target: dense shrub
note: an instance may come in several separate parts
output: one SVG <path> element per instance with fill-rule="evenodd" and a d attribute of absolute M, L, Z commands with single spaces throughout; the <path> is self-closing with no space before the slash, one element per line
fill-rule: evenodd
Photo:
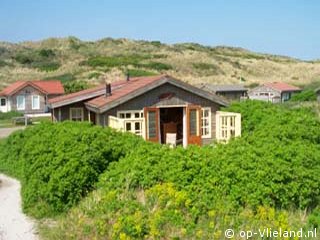
<path fill-rule="evenodd" d="M 61 65 L 59 61 L 56 58 L 55 60 L 56 54 L 53 49 L 42 49 L 39 51 L 33 51 L 29 49 L 27 50 L 18 52 L 13 58 L 19 63 L 25 66 L 39 69 L 41 71 L 54 71 L 58 69 Z"/>
<path fill-rule="evenodd" d="M 204 147 L 191 146 L 186 149 L 181 148 L 171 149 L 162 145 L 147 143 L 138 137 L 84 124 L 67 123 L 54 125 L 44 125 L 15 134 L 0 145 L 0 171 L 6 171 L 20 177 L 24 181 L 22 194 L 25 208 L 39 211 L 46 209 L 43 213 L 48 215 L 48 209 L 55 211 L 68 209 L 95 187 L 97 188 L 64 218 L 53 231 L 58 232 L 55 239 L 131 239 L 209 239 L 213 236 L 217 239 L 223 238 L 223 230 L 227 227 L 242 229 L 265 227 L 288 229 L 301 228 L 306 221 L 299 218 L 301 212 L 307 210 L 307 213 L 319 208 L 320 194 L 320 131 L 320 121 L 310 108 L 301 108 L 289 109 L 282 105 L 253 101 L 236 103 L 225 110 L 238 112 L 242 114 L 243 137 L 231 140 L 229 144 L 216 144 Z M 319 215 L 317 210 L 313 211 L 304 227 L 318 226 Z"/>
<path fill-rule="evenodd" d="M 69 94 L 67 93 L 72 93 L 87 89 L 91 86 L 86 82 L 84 81 L 67 81 L 63 83 L 64 88 L 65 92 L 65 93 Z"/>
<path fill-rule="evenodd" d="M 87 60 L 87 61 L 80 63 L 83 64 L 88 65 L 92 67 L 110 67 L 108 68 L 117 67 L 122 67 L 131 66 L 139 68 L 144 68 L 156 70 L 158 71 L 169 70 L 174 69 L 171 65 L 159 62 L 153 62 L 153 61 L 146 63 L 143 61 L 153 58 L 153 56 L 148 54 L 142 55 L 136 54 L 132 54 L 130 55 L 108 56 L 104 56 L 92 57 Z"/>
<path fill-rule="evenodd" d="M 48 215 L 66 210 L 75 204 L 92 189 L 99 176 L 107 167 L 110 162 L 115 161 L 125 154 L 143 140 L 126 134 L 119 134 L 110 129 L 103 129 L 99 127 L 95 127 L 85 123 L 81 124 L 69 123 L 68 122 L 61 124 L 54 124 L 46 123 L 15 133 L 0 144 L 0 171 L 5 172 L 17 177 L 22 180 L 22 189 L 23 205 L 25 210 L 36 216 Z"/>
<path fill-rule="evenodd" d="M 300 101 L 298 102 L 305 101 L 315 101 L 317 98 L 316 94 L 314 90 L 305 90 L 300 93 L 294 94 L 291 99 L 291 101 L 296 101 L 294 102 Z"/>
<path fill-rule="evenodd" d="M 131 65 L 136 66 L 140 66 L 140 62 L 143 60 L 148 59 L 152 56 L 147 55 L 143 55 L 133 54 L 132 55 L 128 55 L 110 56 L 105 56 L 91 57 L 84 63 L 92 67 L 118 67 Z"/>
<path fill-rule="evenodd" d="M 47 72 L 54 71 L 60 68 L 60 66 L 61 66 L 59 62 L 47 61 L 44 61 L 40 62 L 35 62 L 31 64 L 31 66 L 40 70 L 41 71 L 45 71 Z"/>

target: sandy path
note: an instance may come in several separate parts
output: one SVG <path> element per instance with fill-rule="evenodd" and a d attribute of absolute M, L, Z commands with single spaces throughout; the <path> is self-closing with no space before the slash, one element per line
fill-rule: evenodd
<path fill-rule="evenodd" d="M 5 128 L 0 128 L 0 138 L 3 138 L 8 136 L 15 131 L 20 130 L 26 128 L 23 126 L 19 127 Z"/>
<path fill-rule="evenodd" d="M 35 227 L 34 222 L 22 213 L 21 205 L 20 188 L 20 183 L 16 180 L 8 177 L 0 173 L 0 236 L 0 240 L 35 240 L 39 238 L 35 232 Z"/>

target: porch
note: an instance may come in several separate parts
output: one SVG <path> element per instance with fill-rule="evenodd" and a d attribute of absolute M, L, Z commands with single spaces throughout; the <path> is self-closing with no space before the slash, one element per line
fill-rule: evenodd
<path fill-rule="evenodd" d="M 140 136 L 146 140 L 163 144 L 169 144 L 174 146 L 179 145 L 185 147 L 189 144 L 201 145 L 204 143 L 208 143 L 213 140 L 227 142 L 230 138 L 241 136 L 241 115 L 237 113 L 216 111 L 218 112 L 212 112 L 210 107 L 201 108 L 200 106 L 194 105 L 188 105 L 186 106 L 169 106 L 147 107 L 142 110 L 130 111 L 118 111 L 116 116 L 108 116 L 107 125 L 120 131 L 133 133 Z"/>

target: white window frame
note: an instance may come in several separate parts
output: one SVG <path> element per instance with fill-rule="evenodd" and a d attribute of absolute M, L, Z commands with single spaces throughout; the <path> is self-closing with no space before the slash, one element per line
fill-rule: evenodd
<path fill-rule="evenodd" d="M 117 111 L 117 117 L 123 121 L 123 127 L 124 131 L 131 132 L 132 133 L 142 137 L 144 136 L 144 121 L 143 110 L 129 110 L 125 111 Z M 135 130 L 135 124 L 138 123 L 140 124 L 140 130 Z M 128 131 L 126 129 L 127 124 L 130 124 L 130 128 L 132 128 Z M 134 116 L 138 113 L 139 117 Z M 126 117 L 128 116 L 129 113 L 130 115 L 130 117 Z"/>
<path fill-rule="evenodd" d="M 23 95 L 19 95 L 16 97 L 16 101 L 18 102 L 16 102 L 17 110 L 25 110 L 25 96 Z M 19 100 L 17 99 L 21 98 L 23 101 L 22 107 L 21 105 L 19 108 Z"/>
<path fill-rule="evenodd" d="M 79 108 L 70 108 L 69 113 L 69 119 L 72 121 L 76 121 L 74 120 L 73 120 L 72 111 L 75 110 L 81 110 L 81 121 L 84 121 L 84 109 L 81 107 L 77 107 Z"/>
<path fill-rule="evenodd" d="M 206 108 L 201 108 L 201 137 L 204 138 L 212 138 L 212 121 L 211 108 L 209 107 L 204 107 Z M 208 124 L 207 126 L 203 126 L 203 124 L 205 120 L 206 119 L 208 120 Z M 204 135 L 202 133 L 204 132 L 203 129 L 208 129 L 208 134 Z M 204 112 L 207 111 L 208 111 L 208 116 L 206 117 L 204 117 Z"/>
<path fill-rule="evenodd" d="M 227 112 L 217 111 L 216 114 L 216 139 L 219 141 L 227 142 L 228 141 L 232 138 L 241 136 L 241 114 L 239 113 Z"/>
<path fill-rule="evenodd" d="M 7 99 L 5 98 L 0 98 L 0 107 L 6 107 L 7 105 Z M 1 104 L 2 102 L 3 99 L 5 102 L 5 104 L 3 105 Z"/>
<path fill-rule="evenodd" d="M 40 96 L 38 95 L 33 95 L 31 96 L 32 106 L 32 110 L 39 110 L 40 108 Z M 38 100 L 38 106 L 35 106 L 34 103 L 34 98 L 37 98 Z"/>

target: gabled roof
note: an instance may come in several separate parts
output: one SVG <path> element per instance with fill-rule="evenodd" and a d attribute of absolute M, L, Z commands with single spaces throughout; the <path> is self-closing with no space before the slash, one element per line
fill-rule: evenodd
<path fill-rule="evenodd" d="M 90 110 L 101 113 L 106 111 L 130 100 L 166 83 L 169 83 L 184 90 L 197 95 L 201 97 L 205 98 L 218 104 L 223 106 L 227 106 L 228 104 L 225 100 L 220 97 L 196 87 L 193 86 L 181 81 L 167 75 L 162 75 L 158 76 L 146 77 L 133 78 L 129 81 L 112 91 L 112 95 L 107 97 L 103 95 L 97 98 L 91 100 L 86 103 L 86 105 Z"/>
<path fill-rule="evenodd" d="M 209 91 L 218 92 L 238 92 L 247 91 L 248 89 L 243 86 L 244 85 L 238 84 L 232 84 L 216 85 L 214 84 L 204 83 L 198 86 L 202 88 L 203 89 L 208 89 Z"/>
<path fill-rule="evenodd" d="M 286 83 L 280 82 L 275 82 L 271 83 L 265 83 L 264 86 L 266 86 L 278 91 L 283 92 L 297 91 L 301 91 L 301 89 L 297 87 Z"/>
<path fill-rule="evenodd" d="M 60 81 L 54 80 L 49 80 L 47 81 L 18 81 L 10 85 L 4 89 L 0 92 L 0 96 L 10 96 L 27 86 L 31 86 L 35 88 L 41 92 L 45 94 L 52 95 L 64 94 L 64 89 Z"/>
<path fill-rule="evenodd" d="M 48 101 L 52 108 L 60 107 L 81 101 L 83 101 L 98 97 L 105 94 L 106 88 L 106 86 L 107 85 L 103 84 L 96 87 L 69 94 L 53 98 Z M 121 81 L 117 82 L 111 83 L 112 90 L 114 90 L 122 85 L 126 83 L 126 81 Z"/>

